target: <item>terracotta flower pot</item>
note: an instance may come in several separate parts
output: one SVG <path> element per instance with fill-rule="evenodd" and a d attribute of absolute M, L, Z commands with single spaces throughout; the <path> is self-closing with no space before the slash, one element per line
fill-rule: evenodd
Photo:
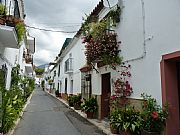
<path fill-rule="evenodd" d="M 74 109 L 76 110 L 80 110 L 80 104 L 74 104 Z"/>
<path fill-rule="evenodd" d="M 92 112 L 86 112 L 87 116 L 87 118 L 92 119 L 94 115 L 94 113 Z"/>
<path fill-rule="evenodd" d="M 121 131 L 120 130 L 119 135 L 131 135 L 133 134 L 129 131 Z"/>
<path fill-rule="evenodd" d="M 150 132 L 143 130 L 141 131 L 141 135 L 160 135 L 160 132 Z"/>
<path fill-rule="evenodd" d="M 110 129 L 112 134 L 118 134 L 119 133 L 119 129 L 112 126 L 111 122 L 110 124 Z"/>
<path fill-rule="evenodd" d="M 2 17 L 0 17 L 0 25 L 4 25 L 5 23 L 5 19 Z"/>

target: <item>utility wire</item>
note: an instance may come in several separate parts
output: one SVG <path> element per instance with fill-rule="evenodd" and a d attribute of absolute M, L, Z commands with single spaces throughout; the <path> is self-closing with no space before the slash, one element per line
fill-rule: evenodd
<path fill-rule="evenodd" d="M 76 33 L 78 31 L 68 31 L 58 30 L 54 30 L 42 28 L 40 28 L 32 26 L 26 25 L 26 27 L 33 29 L 44 31 L 53 32 L 67 33 Z"/>

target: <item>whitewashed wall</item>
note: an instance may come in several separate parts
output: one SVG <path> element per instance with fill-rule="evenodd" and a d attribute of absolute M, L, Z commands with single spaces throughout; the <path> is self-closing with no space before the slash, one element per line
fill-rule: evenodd
<path fill-rule="evenodd" d="M 119 39 L 122 41 L 121 48 L 123 57 L 125 61 L 132 59 L 137 58 L 143 55 L 143 43 L 144 41 L 143 36 L 145 36 L 145 42 L 146 56 L 142 59 L 133 61 L 128 63 L 132 66 L 131 72 L 132 74 L 132 82 L 134 91 L 133 98 L 139 98 L 141 93 L 144 92 L 153 95 L 153 97 L 157 98 L 160 103 L 161 101 L 161 92 L 160 63 L 162 55 L 180 50 L 180 37 L 179 39 L 180 31 L 180 25 L 179 27 L 180 19 L 178 16 L 180 16 L 180 1 L 176 0 L 171 1 L 167 0 L 158 0 L 160 1 L 154 0 L 123 0 L 123 7 L 121 17 L 121 21 L 118 26 L 116 31 L 117 31 Z M 143 35 L 143 30 L 145 30 L 145 35 Z M 143 7 L 144 9 L 144 16 L 143 14 Z M 145 26 L 143 29 L 143 22 Z M 144 6 L 142 5 L 144 1 Z M 143 17 L 144 17 L 144 21 L 143 21 Z"/>
<path fill-rule="evenodd" d="M 18 51 L 18 57 L 16 58 L 18 58 L 17 62 L 20 66 L 20 70 L 22 71 L 21 74 L 26 74 L 25 71 L 25 59 L 23 58 L 23 54 L 24 50 L 26 47 L 25 48 L 25 43 L 23 42 L 21 42 L 21 46 Z"/>
<path fill-rule="evenodd" d="M 63 59 L 60 64 L 61 64 L 61 74 L 59 80 L 63 81 L 62 82 L 62 92 L 64 92 L 65 84 L 65 79 L 66 77 L 68 81 L 67 84 L 67 93 L 70 94 L 76 94 L 81 92 L 81 73 L 79 69 L 85 65 L 86 61 L 84 53 L 85 47 L 82 43 L 81 36 L 80 38 L 76 38 L 76 36 L 73 40 L 64 52 L 65 55 L 64 55 Z M 72 54 L 73 62 L 73 74 L 65 74 L 64 71 L 64 66 L 65 62 L 69 57 L 70 52 Z M 70 80 L 73 80 L 73 93 L 70 93 Z"/>
<path fill-rule="evenodd" d="M 4 48 L 4 52 L 2 53 L 5 58 L 12 64 L 11 67 L 8 63 L 7 65 L 6 63 L 8 71 L 7 74 L 6 84 L 6 88 L 9 89 L 10 87 L 11 79 L 11 75 L 12 65 L 13 67 L 17 59 L 18 55 L 18 49 L 6 48 Z"/>
<path fill-rule="evenodd" d="M 120 46 L 121 50 L 121 54 L 125 61 L 130 61 L 125 64 L 130 64 L 132 68 L 131 67 L 132 78 L 129 80 L 131 81 L 134 93 L 132 94 L 132 98 L 140 98 L 140 94 L 144 92 L 151 95 L 157 99 L 160 104 L 161 102 L 161 84 L 160 63 L 162 55 L 174 52 L 180 50 L 180 37 L 179 39 L 180 31 L 180 25 L 179 27 L 180 19 L 178 16 L 180 16 L 180 1 L 176 0 L 172 1 L 166 0 L 160 0 L 158 1 L 154 0 L 148 1 L 150 0 L 119 0 L 119 4 L 122 2 L 121 8 L 122 6 L 121 20 L 115 29 L 118 35 L 118 41 L 122 42 Z M 110 69 L 100 68 L 98 75 L 95 71 L 91 72 L 92 76 L 92 94 L 101 95 L 101 75 L 108 72 L 111 72 L 111 81 L 119 75 L 117 72 L 115 72 Z M 105 10 L 100 13 L 100 18 L 103 18 L 107 12 L 107 9 L 103 9 Z"/>

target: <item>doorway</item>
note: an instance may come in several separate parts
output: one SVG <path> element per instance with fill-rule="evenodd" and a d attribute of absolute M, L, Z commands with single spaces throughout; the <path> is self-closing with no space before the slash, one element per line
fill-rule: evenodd
<path fill-rule="evenodd" d="M 164 103 L 168 102 L 169 106 L 169 116 L 167 120 L 166 129 L 166 134 L 169 135 L 180 135 L 180 130 L 176 130 L 180 128 L 180 51 L 179 51 L 177 52 L 176 52 L 168 54 L 162 56 L 162 60 L 160 64 L 161 68 L 161 76 L 162 94 L 162 103 Z"/>
<path fill-rule="evenodd" d="M 102 78 L 101 80 L 102 84 L 101 82 L 102 88 L 101 103 L 101 119 L 107 118 L 108 117 L 110 112 L 109 101 L 111 93 L 111 88 L 110 77 L 111 79 L 110 73 L 105 73 L 107 74 L 102 74 L 101 78 Z"/>
<path fill-rule="evenodd" d="M 71 80 L 70 83 L 70 94 L 73 94 L 73 80 Z"/>

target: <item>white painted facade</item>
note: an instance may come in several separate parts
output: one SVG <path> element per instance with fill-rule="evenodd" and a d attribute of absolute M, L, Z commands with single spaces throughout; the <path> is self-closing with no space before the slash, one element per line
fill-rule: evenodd
<path fill-rule="evenodd" d="M 4 25 L 0 25 L 0 68 L 2 68 L 2 66 L 6 66 L 7 67 L 6 80 L 6 89 L 8 89 L 10 88 L 11 80 L 11 72 L 12 68 L 18 64 L 20 65 L 20 74 L 23 75 L 29 76 L 29 72 L 27 72 L 25 68 L 26 66 L 25 60 L 23 57 L 23 53 L 25 49 L 26 51 L 27 46 L 29 46 L 29 45 L 24 43 L 26 43 L 26 40 L 24 40 L 18 45 L 16 32 L 14 27 Z M 8 10 L 8 15 L 14 15 L 14 7 L 15 1 L 13 0 L 7 0 L 6 3 L 7 8 L 9 11 Z M 24 9 L 23 0 L 19 0 L 18 3 L 20 15 L 21 16 L 19 16 L 22 20 L 24 16 Z M 0 1 L 5 5 L 5 1 L 4 0 Z M 32 70 L 32 65 L 30 65 L 31 67 Z M 19 46 L 21 47 L 18 47 Z"/>
<path fill-rule="evenodd" d="M 56 74 L 58 77 L 59 64 L 60 66 L 60 72 L 59 76 L 56 80 L 56 89 L 58 89 L 58 81 L 59 83 L 59 92 L 64 93 L 66 93 L 65 90 L 65 79 L 67 79 L 67 90 L 67 94 L 76 94 L 81 93 L 81 73 L 79 69 L 83 67 L 86 62 L 86 59 L 84 55 L 85 46 L 82 43 L 81 37 L 74 37 L 67 47 L 62 53 L 58 61 L 59 61 L 56 67 L 57 71 Z M 68 59 L 72 59 L 72 71 L 68 72 L 70 73 L 65 72 L 65 63 Z"/>
<path fill-rule="evenodd" d="M 132 98 L 139 99 L 142 92 L 152 95 L 160 104 L 162 99 L 161 88 L 161 83 L 160 62 L 162 58 L 162 55 L 174 52 L 180 50 L 180 41 L 179 37 L 180 33 L 180 26 L 179 28 L 180 18 L 177 16 L 180 16 L 180 2 L 177 0 L 172 1 L 166 0 L 158 0 L 160 1 L 152 0 L 119 0 L 119 4 L 122 9 L 121 18 L 120 24 L 119 22 L 115 28 L 114 28 L 118 36 L 118 41 L 122 42 L 120 46 L 121 52 L 121 56 L 123 56 L 123 60 L 127 63 L 131 65 L 131 71 L 132 77 L 130 81 L 133 87 L 133 91 Z M 56 81 L 56 88 L 58 87 L 57 82 L 61 82 L 61 86 L 60 90 L 64 94 L 65 80 L 66 77 L 68 81 L 67 90 L 67 94 L 75 94 L 81 92 L 81 72 L 78 70 L 86 64 L 84 52 L 85 49 L 81 39 L 75 37 L 68 47 L 64 50 L 59 62 L 57 66 L 57 71 L 60 63 L 60 77 Z M 101 75 L 105 73 L 111 72 L 111 83 L 117 76 L 118 78 L 118 73 L 111 69 L 102 67 L 98 69 L 99 73 L 94 70 L 89 73 L 92 75 L 92 94 L 97 95 L 101 95 Z M 69 57 L 71 53 L 73 60 L 73 72 L 70 74 L 64 74 L 64 63 Z M 99 15 L 100 19 L 104 17 L 107 13 L 109 9 L 108 8 L 104 8 Z M 73 91 L 71 91 L 71 87 L 70 80 L 73 80 Z"/>
<path fill-rule="evenodd" d="M 132 66 L 131 72 L 132 74 L 132 86 L 134 92 L 132 96 L 134 98 L 139 98 L 141 93 L 144 92 L 150 94 L 154 97 L 161 103 L 162 98 L 161 95 L 161 79 L 160 66 L 160 62 L 162 58 L 162 55 L 174 52 L 180 50 L 180 41 L 179 37 L 180 33 L 180 28 L 179 26 L 180 18 L 176 17 L 180 15 L 180 11 L 179 6 L 180 6 L 180 2 L 176 0 L 175 1 L 161 0 L 158 1 L 154 0 L 148 1 L 150 0 L 138 0 L 130 1 L 132 0 L 127 0 L 122 2 L 122 7 L 121 21 L 117 27 L 116 31 L 118 35 L 120 41 L 122 41 L 121 48 L 122 52 L 121 53 L 124 58 L 124 61 L 130 60 L 129 64 Z M 142 59 L 134 60 L 133 59 L 139 58 L 143 57 Z"/>
<path fill-rule="evenodd" d="M 124 61 L 131 65 L 131 71 L 132 77 L 130 81 L 133 87 L 133 91 L 132 98 L 139 99 L 141 94 L 143 92 L 151 95 L 157 99 L 160 104 L 162 101 L 161 84 L 160 62 L 162 59 L 162 55 L 178 51 L 180 50 L 180 41 L 179 37 L 180 33 L 180 28 L 179 26 L 180 18 L 176 17 L 180 15 L 180 8 L 179 10 L 180 3 L 178 0 L 174 1 L 162 0 L 158 1 L 152 0 L 151 1 L 145 0 L 133 0 L 135 1 L 127 0 L 119 1 L 119 3 L 122 8 L 121 19 L 117 26 L 115 30 L 118 36 L 118 41 L 122 42 L 120 46 L 121 52 L 121 56 L 123 56 L 123 61 Z M 113 79 L 117 77 L 118 73 L 114 72 L 116 71 L 105 70 L 105 68 L 100 68 L 98 75 L 95 71 L 92 74 L 92 94 L 101 95 L 101 75 L 107 72 L 111 72 L 111 84 Z M 100 19 L 106 14 L 108 9 L 106 7 L 100 14 Z"/>

